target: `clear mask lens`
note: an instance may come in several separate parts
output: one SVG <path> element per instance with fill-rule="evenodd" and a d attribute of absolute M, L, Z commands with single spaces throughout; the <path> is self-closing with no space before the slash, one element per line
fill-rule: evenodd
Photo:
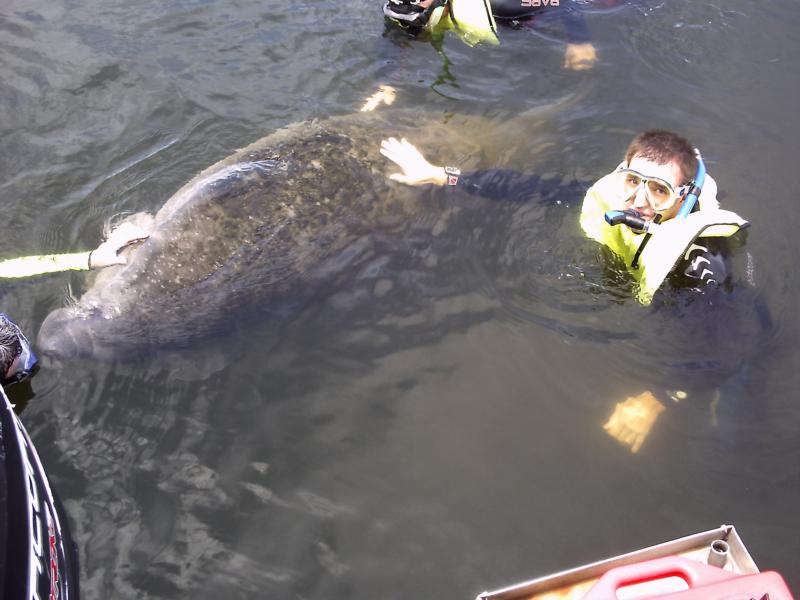
<path fill-rule="evenodd" d="M 667 210 L 673 206 L 677 200 L 678 196 L 673 187 L 667 182 L 659 178 L 649 177 L 628 169 L 624 169 L 619 172 L 623 180 L 624 191 L 627 199 L 639 193 L 639 189 L 644 185 L 644 192 L 647 199 L 652 208 L 657 211 L 662 211 Z"/>

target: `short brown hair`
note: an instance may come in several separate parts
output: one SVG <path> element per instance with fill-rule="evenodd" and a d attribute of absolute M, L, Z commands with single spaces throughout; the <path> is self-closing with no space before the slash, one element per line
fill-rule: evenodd
<path fill-rule="evenodd" d="M 649 130 L 636 136 L 630 144 L 625 155 L 626 163 L 630 163 L 634 156 L 639 156 L 661 164 L 667 164 L 674 161 L 678 163 L 682 177 L 681 185 L 688 183 L 692 180 L 696 172 L 698 162 L 692 145 L 683 137 L 665 130 Z"/>
<path fill-rule="evenodd" d="M 0 318 L 0 379 L 4 379 L 7 371 L 15 359 L 21 352 L 22 348 L 19 339 L 19 330 L 15 324 L 3 315 Z"/>

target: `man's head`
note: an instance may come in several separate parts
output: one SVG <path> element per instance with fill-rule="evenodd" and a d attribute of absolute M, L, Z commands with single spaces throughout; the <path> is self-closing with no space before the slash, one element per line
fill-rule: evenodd
<path fill-rule="evenodd" d="M 33 375 L 37 368 L 38 361 L 27 340 L 18 327 L 6 314 L 0 312 L 0 382 L 5 385 L 22 381 Z"/>
<path fill-rule="evenodd" d="M 626 209 L 632 208 L 637 210 L 647 219 L 651 219 L 657 214 L 662 214 L 662 221 L 672 218 L 677 214 L 686 191 L 680 189 L 690 182 L 696 173 L 698 161 L 693 146 L 684 138 L 666 130 L 650 130 L 636 136 L 629 146 L 625 156 L 626 166 L 622 173 L 626 198 Z"/>
<path fill-rule="evenodd" d="M 16 325 L 4 316 L 0 316 L 0 379 L 4 378 L 6 373 L 11 366 L 14 360 L 21 353 L 21 346 Z"/>

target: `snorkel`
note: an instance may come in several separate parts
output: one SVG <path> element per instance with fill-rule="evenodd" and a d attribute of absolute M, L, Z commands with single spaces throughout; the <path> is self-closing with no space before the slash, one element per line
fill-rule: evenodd
<path fill-rule="evenodd" d="M 695 153 L 698 161 L 697 170 L 693 181 L 689 185 L 689 189 L 685 199 L 679 210 L 676 218 L 686 218 L 693 210 L 701 193 L 705 181 L 706 173 L 704 162 L 699 149 L 695 148 Z"/>
<path fill-rule="evenodd" d="M 609 225 L 614 226 L 624 224 L 635 231 L 642 232 L 647 232 L 654 231 L 657 227 L 661 216 L 657 214 L 655 218 L 651 221 L 644 219 L 637 210 L 629 209 L 624 211 L 616 210 L 606 211 L 604 215 L 605 220 Z"/>

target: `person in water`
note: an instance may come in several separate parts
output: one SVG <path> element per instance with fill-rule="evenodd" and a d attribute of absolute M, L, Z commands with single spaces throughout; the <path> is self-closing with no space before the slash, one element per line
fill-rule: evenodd
<path fill-rule="evenodd" d="M 601 244 L 625 263 L 626 268 L 637 284 L 636 298 L 645 306 L 651 302 L 654 294 L 668 278 L 680 287 L 687 283 L 700 292 L 722 286 L 728 278 L 725 259 L 725 239 L 747 227 L 748 223 L 733 212 L 720 209 L 716 196 L 716 182 L 707 174 L 700 155 L 685 138 L 669 131 L 651 130 L 637 135 L 630 144 L 621 163 L 611 172 L 594 183 L 585 194 L 580 217 L 581 228 L 587 237 Z M 466 175 L 456 168 L 433 165 L 409 141 L 390 138 L 382 141 L 380 152 L 402 170 L 389 176 L 391 180 L 410 185 L 429 184 L 462 188 L 471 193 L 500 198 L 528 197 L 536 191 L 538 178 L 498 170 Z M 612 436 L 635 452 L 639 450 L 664 406 L 649 390 L 618 404 L 604 428 Z"/>
<path fill-rule="evenodd" d="M 727 278 L 723 245 L 719 241 L 747 227 L 748 223 L 733 212 L 720 210 L 716 197 L 717 183 L 702 169 L 702 197 L 696 183 L 702 163 L 696 151 L 686 139 L 669 131 L 653 130 L 637 135 L 627 149 L 624 159 L 613 171 L 593 184 L 585 194 L 579 222 L 586 236 L 601 243 L 622 259 L 638 285 L 637 299 L 647 305 L 668 276 L 675 276 L 699 289 L 708 285 L 721 286 Z M 389 179 L 411 185 L 458 186 L 471 193 L 491 197 L 526 197 L 535 191 L 539 178 L 505 171 L 493 170 L 467 175 L 454 168 L 432 165 L 409 141 L 390 138 L 382 141 L 381 153 L 399 166 L 402 172 L 392 174 Z"/>
<path fill-rule="evenodd" d="M 35 396 L 29 380 L 37 373 L 39 366 L 38 360 L 27 339 L 15 322 L 5 313 L 0 312 L 0 384 L 12 404 L 18 410 L 22 410 L 26 403 Z"/>
<path fill-rule="evenodd" d="M 0 312 L 0 383 L 4 387 L 28 380 L 38 369 L 38 361 L 27 339 L 16 324 L 4 313 Z"/>
<path fill-rule="evenodd" d="M 590 69 L 597 61 L 596 50 L 591 42 L 591 36 L 582 12 L 576 5 L 575 0 L 552 0 L 545 2 L 538 0 L 490 0 L 458 0 L 458 7 L 453 6 L 453 0 L 386 0 L 383 11 L 388 23 L 400 27 L 413 35 L 426 31 L 435 32 L 454 29 L 470 44 L 485 41 L 497 43 L 495 19 L 514 28 L 533 24 L 534 19 L 549 13 L 558 16 L 565 28 L 566 40 L 564 67 L 575 70 Z"/>

